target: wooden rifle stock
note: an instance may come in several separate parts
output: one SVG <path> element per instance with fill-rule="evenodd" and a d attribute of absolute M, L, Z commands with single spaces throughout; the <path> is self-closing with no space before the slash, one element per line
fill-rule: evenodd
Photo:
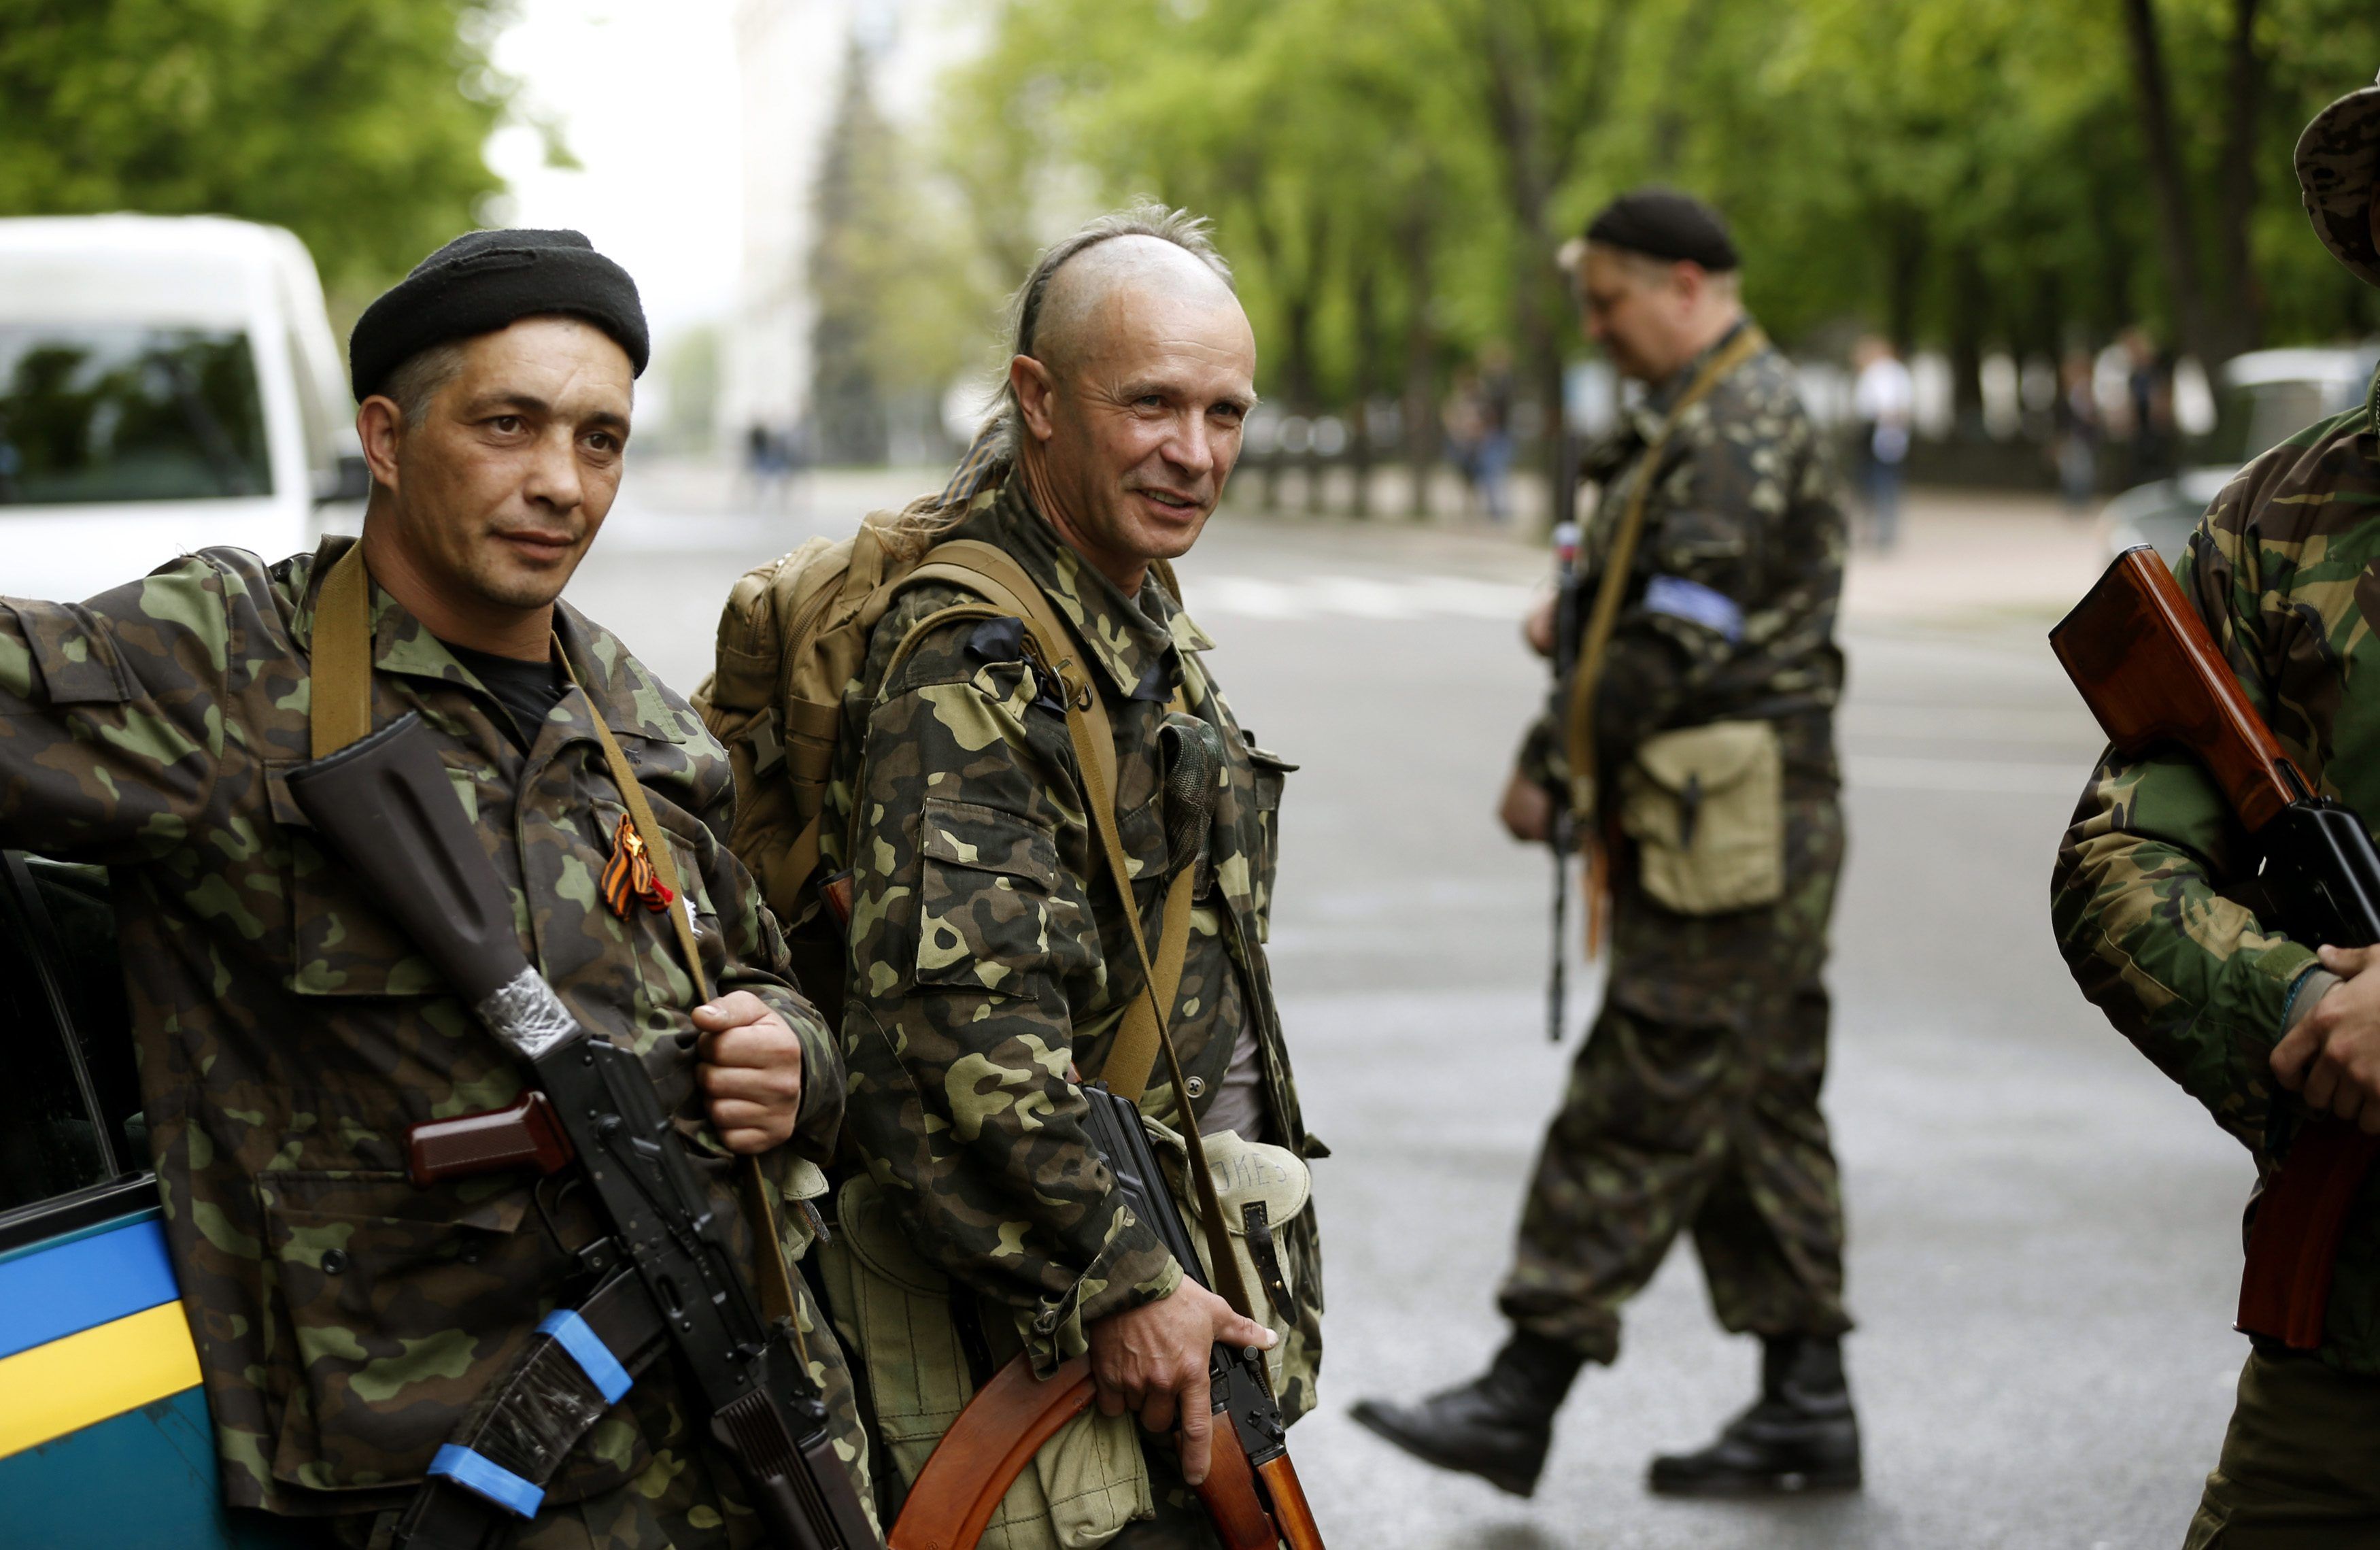
<path fill-rule="evenodd" d="M 2277 746 L 2197 614 L 2154 550 L 2145 544 L 2125 551 L 2050 635 L 2053 649 L 2117 750 L 2134 757 L 2161 742 L 2176 743 L 2200 761 L 2251 835 L 2268 836 L 2290 827 L 2275 820 L 2315 807 L 2331 807 L 2322 817 L 2344 821 L 2344 811 L 2315 802 L 2311 783 Z M 2380 1149 L 2380 1139 L 2325 1117 L 2301 1124 L 2279 1169 L 2260 1198 L 2247 1250 L 2237 1323 L 2240 1329 L 2308 1351 L 2322 1345 L 2338 1248 L 2347 1215 Z M 2362 931 L 2333 925 L 2325 935 L 2363 935 Z M 2359 947 L 2368 942 L 2340 940 L 2331 945 Z"/>
<path fill-rule="evenodd" d="M 2050 634 L 2052 648 L 2112 743 L 2128 756 L 2137 756 L 2162 741 L 2180 745 L 2204 765 L 2251 834 L 2261 830 L 2290 804 L 2311 795 L 2311 787 L 2281 750 L 2240 689 L 2235 675 L 2155 549 L 2142 544 L 2124 552 Z"/>

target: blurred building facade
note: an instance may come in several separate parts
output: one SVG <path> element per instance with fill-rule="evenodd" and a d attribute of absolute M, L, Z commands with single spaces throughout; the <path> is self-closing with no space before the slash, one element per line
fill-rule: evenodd
<path fill-rule="evenodd" d="M 803 455 L 814 441 L 817 310 L 808 274 L 819 240 L 817 187 L 850 69 L 869 71 L 867 86 L 880 112 L 896 123 L 913 123 L 929 112 L 933 83 L 941 72 L 977 45 L 981 28 L 956 0 L 739 0 L 735 21 L 742 105 L 743 244 L 735 310 L 723 333 L 719 427 L 723 437 L 747 446 L 763 433 Z"/>

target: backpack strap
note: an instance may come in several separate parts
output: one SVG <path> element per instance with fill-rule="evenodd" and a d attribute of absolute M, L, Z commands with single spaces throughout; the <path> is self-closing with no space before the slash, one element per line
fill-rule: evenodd
<path fill-rule="evenodd" d="M 1182 868 L 1168 884 L 1157 957 L 1149 954 L 1115 811 L 1117 766 L 1111 721 L 1070 628 L 1039 587 L 1005 551 L 978 540 L 953 540 L 938 545 L 898 585 L 938 580 L 978 593 L 1025 624 L 1058 677 L 1085 794 L 1144 975 L 1144 993 L 1129 1006 L 1099 1076 L 1111 1091 L 1138 1105 L 1159 1054 L 1163 1055 L 1179 1105 L 1190 1178 L 1207 1240 L 1211 1285 L 1235 1311 L 1260 1323 L 1242 1277 L 1169 1025 L 1186 955 L 1196 868 Z"/>

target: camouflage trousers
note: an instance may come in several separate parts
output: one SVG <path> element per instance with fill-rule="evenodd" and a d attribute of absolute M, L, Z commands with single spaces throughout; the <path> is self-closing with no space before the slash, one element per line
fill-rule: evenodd
<path fill-rule="evenodd" d="M 1836 1335 L 1851 1328 L 1841 1302 L 1843 1231 L 1837 1168 L 1818 1100 L 1825 1072 L 1829 1004 L 1820 979 L 1844 835 L 1833 793 L 1788 794 L 1784 896 L 1776 906 L 1712 916 L 1680 916 L 1645 897 L 1628 853 L 1615 858 L 1612 958 L 1607 995 L 1544 1141 L 1523 1215 L 1515 1261 L 1500 1293 L 1500 1311 L 1518 1327 L 1608 1363 L 1618 1355 L 1621 1306 L 1652 1278 L 1680 1231 L 1691 1228 L 1719 1323 L 1732 1333 Z"/>
<path fill-rule="evenodd" d="M 2219 1457 L 2185 1538 L 2186 1550 L 2289 1550 L 2380 1545 L 2380 1473 L 2372 1467 L 2380 1453 L 2380 1381 L 2338 1372 L 2311 1356 L 2251 1354 L 2239 1381 L 2237 1404 Z"/>

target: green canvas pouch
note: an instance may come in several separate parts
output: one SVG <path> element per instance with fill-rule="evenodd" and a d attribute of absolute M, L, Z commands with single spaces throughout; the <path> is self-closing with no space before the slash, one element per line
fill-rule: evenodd
<path fill-rule="evenodd" d="M 1648 739 L 1621 774 L 1621 827 L 1635 844 L 1643 888 L 1657 903 L 1682 915 L 1710 915 L 1768 906 L 1782 897 L 1784 837 L 1781 751 L 1776 726 L 1768 721 L 1730 721 L 1673 730 Z"/>
<path fill-rule="evenodd" d="M 839 1334 L 864 1363 L 874 1398 L 880 1440 L 905 1482 L 912 1482 L 974 1393 L 965 1356 L 951 1311 L 949 1276 L 911 1249 L 875 1180 L 861 1175 L 843 1184 L 836 1205 L 841 1230 L 818 1247 Z M 1012 1485 L 979 1542 L 988 1550 L 1097 1550 L 1116 1537 L 1130 1519 L 1153 1514 L 1153 1497 L 1133 1417 L 1103 1417 L 1095 1406 L 1060 1429 Z M 1024 1349 L 1015 1328 L 989 1316 L 983 1322 L 995 1368 Z"/>

